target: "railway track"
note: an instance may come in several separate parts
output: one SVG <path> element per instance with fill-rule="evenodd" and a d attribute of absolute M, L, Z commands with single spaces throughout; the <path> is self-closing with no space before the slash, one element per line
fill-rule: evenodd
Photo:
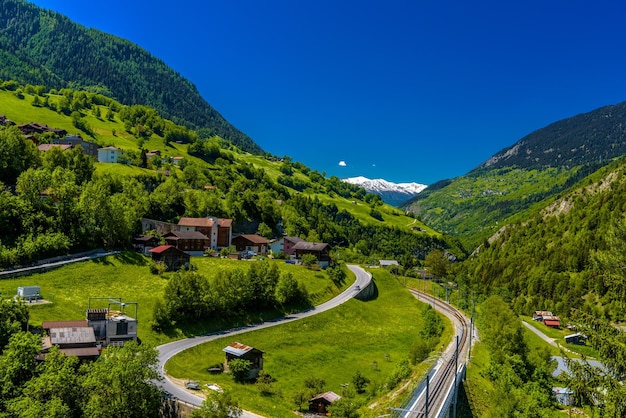
<path fill-rule="evenodd" d="M 429 374 L 427 380 L 416 389 L 411 400 L 406 407 L 397 409 L 403 418 L 430 417 L 439 417 L 451 390 L 455 390 L 455 380 L 457 373 L 466 363 L 470 346 L 470 330 L 472 325 L 469 319 L 461 312 L 449 304 L 416 289 L 408 289 L 412 294 L 419 299 L 426 302 L 452 320 L 455 328 L 455 338 L 442 354 L 437 363 Z M 458 357 L 457 354 L 457 340 L 458 336 Z"/>

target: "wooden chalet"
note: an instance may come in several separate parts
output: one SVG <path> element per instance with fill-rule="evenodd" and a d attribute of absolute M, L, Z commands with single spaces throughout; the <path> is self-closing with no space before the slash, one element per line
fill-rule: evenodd
<path fill-rule="evenodd" d="M 309 412 L 312 412 L 322 414 L 326 414 L 328 406 L 329 406 L 334 402 L 342 398 L 337 394 L 331 391 L 319 394 L 309 400 Z"/>
<path fill-rule="evenodd" d="M 294 252 L 297 259 L 301 259 L 303 255 L 307 254 L 311 254 L 315 256 L 318 260 L 318 264 L 323 268 L 328 267 L 330 263 L 330 252 L 331 248 L 329 244 L 325 243 L 315 243 L 303 241 L 296 243 L 293 247 Z"/>
<path fill-rule="evenodd" d="M 227 370 L 229 362 L 234 359 L 240 359 L 250 361 L 251 365 L 250 373 L 247 379 L 255 379 L 263 368 L 263 356 L 264 352 L 255 348 L 246 345 L 238 342 L 234 342 L 223 349 L 226 355 L 225 362 L 225 370 Z"/>
<path fill-rule="evenodd" d="M 205 235 L 197 231 L 172 231 L 165 235 L 166 244 L 175 247 L 180 250 L 185 252 L 190 255 L 199 256 L 203 255 L 205 250 L 210 249 L 210 239 Z"/>
<path fill-rule="evenodd" d="M 51 132 L 58 137 L 62 137 L 66 136 L 68 132 L 64 129 L 52 128 L 45 124 L 36 123 L 32 122 L 26 124 L 18 125 L 18 129 L 22 132 L 23 135 L 42 134 L 47 132 Z"/>
<path fill-rule="evenodd" d="M 161 245 L 149 250 L 152 256 L 152 260 L 156 262 L 163 262 L 171 272 L 179 269 L 185 265 L 185 264 L 190 262 L 190 255 L 181 250 L 180 250 L 173 246 L 169 245 Z"/>
<path fill-rule="evenodd" d="M 261 236 L 254 234 L 243 234 L 232 238 L 232 243 L 236 248 L 237 251 L 252 251 L 258 254 L 266 254 L 269 244 L 269 240 Z"/>

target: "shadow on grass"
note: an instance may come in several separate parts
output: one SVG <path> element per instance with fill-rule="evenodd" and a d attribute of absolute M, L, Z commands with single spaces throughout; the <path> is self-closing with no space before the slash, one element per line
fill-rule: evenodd
<path fill-rule="evenodd" d="M 148 265 L 147 258 L 142 255 L 138 253 L 131 251 L 125 251 L 114 255 L 115 259 L 125 264 L 135 265 L 142 266 Z"/>
<path fill-rule="evenodd" d="M 216 318 L 200 322 L 177 324 L 177 326 L 162 330 L 161 333 L 169 338 L 173 338 L 182 336 L 187 338 L 236 329 L 266 322 L 273 322 L 294 313 L 303 311 L 312 307 L 310 304 L 306 306 L 291 307 L 292 309 L 283 311 L 275 309 L 258 312 L 251 312 L 243 314 L 239 316 L 227 318 Z"/>

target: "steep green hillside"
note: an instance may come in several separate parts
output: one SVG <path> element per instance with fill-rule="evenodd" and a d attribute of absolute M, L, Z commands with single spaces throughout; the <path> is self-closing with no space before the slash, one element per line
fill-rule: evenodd
<path fill-rule="evenodd" d="M 0 79 L 17 81 L 22 84 L 44 85 L 48 88 L 60 89 L 68 87 L 102 93 L 115 98 L 126 105 L 144 104 L 157 108 L 166 118 L 195 129 L 204 128 L 210 133 L 231 141 L 242 149 L 255 153 L 261 152 L 260 147 L 245 134 L 230 124 L 200 96 L 195 86 L 147 51 L 126 40 L 76 24 L 63 15 L 40 8 L 23 0 L 0 0 Z"/>
<path fill-rule="evenodd" d="M 77 150 L 39 152 L 31 142 L 24 140 L 15 126 L 0 130 L 0 168 L 0 180 L 6 184 L 0 204 L 0 265 L 8 266 L 28 262 L 34 258 L 101 246 L 124 247 L 138 230 L 141 216 L 176 223 L 181 216 L 201 217 L 209 215 L 234 219 L 235 232 L 260 233 L 270 238 L 286 234 L 317 242 L 329 242 L 342 259 L 367 260 L 382 258 L 402 259 L 408 265 L 419 263 L 432 249 L 446 249 L 462 259 L 467 254 L 458 242 L 427 227 L 421 222 L 382 202 L 379 196 L 370 194 L 335 177 L 327 178 L 300 163 L 272 156 L 261 157 L 243 152 L 217 137 L 201 138 L 196 133 L 160 117 L 154 109 L 138 105 L 126 106 L 99 94 L 64 89 L 50 92 L 17 85 L 13 90 L 0 90 L 0 112 L 15 123 L 36 122 L 67 130 L 101 146 L 114 145 L 124 150 L 121 164 L 92 163 Z M 54 140 L 51 134 L 36 135 L 42 144 Z M 148 156 L 147 151 L 159 151 L 161 156 Z M 176 165 L 173 157 L 183 157 Z"/>
<path fill-rule="evenodd" d="M 574 188 L 528 218 L 505 226 L 459 268 L 458 277 L 484 294 L 497 293 L 512 301 L 517 314 L 531 315 L 534 310 L 551 310 L 559 315 L 567 317 L 577 308 L 617 321 L 623 321 L 626 296 L 626 275 L 623 268 L 623 260 L 626 244 L 626 162 L 622 160 L 602 169 L 583 180 Z"/>
<path fill-rule="evenodd" d="M 532 213 L 532 206 L 559 194 L 578 181 L 612 160 L 626 154 L 626 102 L 605 107 L 551 124 L 526 136 L 512 146 L 496 154 L 467 175 L 436 183 L 402 206 L 406 210 L 413 212 L 417 217 L 434 228 L 457 237 L 469 248 L 474 248 L 504 224 L 529 216 L 524 212 Z"/>

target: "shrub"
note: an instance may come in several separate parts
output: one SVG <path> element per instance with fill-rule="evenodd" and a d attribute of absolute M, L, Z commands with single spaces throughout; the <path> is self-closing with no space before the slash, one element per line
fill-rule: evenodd
<path fill-rule="evenodd" d="M 251 361 L 240 359 L 234 359 L 228 362 L 228 366 L 229 370 L 233 377 L 233 380 L 240 383 L 245 381 L 248 379 L 252 365 Z"/>

